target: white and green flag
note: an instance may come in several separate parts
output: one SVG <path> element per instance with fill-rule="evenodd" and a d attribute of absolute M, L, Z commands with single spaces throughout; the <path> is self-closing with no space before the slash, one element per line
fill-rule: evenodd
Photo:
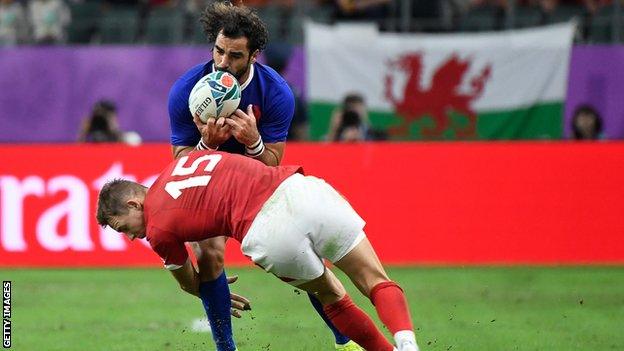
<path fill-rule="evenodd" d="M 562 136 L 562 114 L 567 84 L 568 70 L 575 27 L 572 23 L 520 30 L 474 34 L 412 34 L 380 33 L 374 25 L 350 24 L 331 26 L 307 22 L 306 27 L 307 92 L 310 110 L 312 138 L 319 139 L 326 133 L 332 110 L 340 105 L 345 95 L 354 92 L 362 94 L 365 98 L 370 111 L 370 121 L 374 127 L 388 130 L 392 137 L 402 139 L 554 139 Z"/>

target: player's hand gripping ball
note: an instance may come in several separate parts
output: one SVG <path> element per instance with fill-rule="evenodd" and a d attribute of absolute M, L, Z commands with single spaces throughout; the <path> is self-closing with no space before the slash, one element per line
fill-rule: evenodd
<path fill-rule="evenodd" d="M 206 123 L 209 118 L 229 117 L 238 108 L 241 97 L 241 88 L 236 78 L 228 72 L 220 71 L 215 71 L 200 79 L 193 88 L 189 97 L 189 107 L 190 111 L 193 116 L 198 116 L 201 121 Z"/>

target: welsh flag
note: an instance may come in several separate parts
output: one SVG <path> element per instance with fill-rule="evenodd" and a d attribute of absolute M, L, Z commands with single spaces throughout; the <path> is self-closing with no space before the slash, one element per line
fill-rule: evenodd
<path fill-rule="evenodd" d="M 374 128 L 387 130 L 393 139 L 453 140 L 494 139 L 559 139 L 563 135 L 562 117 L 575 24 L 569 23 L 528 29 L 477 34 L 412 34 L 380 33 L 375 26 L 366 24 L 344 24 L 330 26 L 308 22 L 305 26 L 306 40 L 307 86 L 311 123 L 311 135 L 314 140 L 322 139 L 327 132 L 331 112 L 339 106 L 347 93 L 358 92 L 365 97 L 369 110 L 369 120 Z"/>

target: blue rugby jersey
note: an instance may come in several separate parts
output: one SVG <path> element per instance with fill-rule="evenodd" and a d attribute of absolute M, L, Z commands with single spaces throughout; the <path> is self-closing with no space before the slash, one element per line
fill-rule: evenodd
<path fill-rule="evenodd" d="M 255 62 L 251 67 L 250 79 L 241 86 L 242 90 L 239 108 L 246 112 L 248 104 L 252 104 L 259 132 L 265 143 L 285 142 L 294 113 L 295 103 L 293 94 L 287 83 L 278 73 L 268 66 Z M 194 122 L 188 107 L 188 99 L 193 86 L 203 77 L 213 71 L 213 60 L 194 66 L 180 77 L 174 84 L 169 92 L 168 105 L 171 134 L 171 144 L 175 146 L 195 146 L 199 141 L 201 136 Z M 243 154 L 246 148 L 232 137 L 220 146 L 219 150 L 234 153 Z"/>

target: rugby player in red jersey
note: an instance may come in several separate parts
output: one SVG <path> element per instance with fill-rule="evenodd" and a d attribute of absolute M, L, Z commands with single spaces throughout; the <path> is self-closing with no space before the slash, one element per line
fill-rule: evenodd
<path fill-rule="evenodd" d="M 265 24 L 253 9 L 245 7 L 239 0 L 234 7 L 229 1 L 213 1 L 202 13 L 200 21 L 212 48 L 212 59 L 196 64 L 185 72 L 173 85 L 169 93 L 168 108 L 171 131 L 170 139 L 174 158 L 180 158 L 194 150 L 217 149 L 250 157 L 272 166 L 279 165 L 284 153 L 288 132 L 295 110 L 295 98 L 287 82 L 272 67 L 256 62 L 260 52 L 264 50 L 268 42 L 268 31 Z M 236 349 L 231 330 L 230 309 L 222 306 L 233 306 L 232 315 L 240 317 L 238 310 L 250 309 L 249 301 L 235 294 L 230 294 L 224 269 L 224 253 L 227 237 L 213 237 L 196 243 L 191 243 L 200 273 L 201 284 L 201 299 L 211 326 L 212 336 L 219 351 L 232 351 Z M 228 118 L 210 119 L 205 124 L 190 113 L 188 103 L 190 93 L 195 84 L 203 77 L 216 70 L 229 72 L 236 77 L 241 87 L 240 109 Z M 319 301 L 312 295 L 308 294 L 311 303 L 335 337 L 335 350 L 346 351 L 362 351 L 360 347 L 338 331 L 327 318 Z"/>
<path fill-rule="evenodd" d="M 389 279 L 363 231 L 364 222 L 341 195 L 321 179 L 303 175 L 301 167 L 295 166 L 269 167 L 256 160 L 233 154 L 209 151 L 197 151 L 172 162 L 160 175 L 149 189 L 137 183 L 125 180 L 114 180 L 103 186 L 98 199 L 97 220 L 100 225 L 109 226 L 131 239 L 146 238 L 184 291 L 199 296 L 199 276 L 186 251 L 185 243 L 198 241 L 217 236 L 232 237 L 240 242 L 242 252 L 258 265 L 286 282 L 315 295 L 322 304 L 326 315 L 339 330 L 367 350 L 390 351 L 395 349 L 374 324 L 370 317 L 352 302 L 341 283 L 323 263 L 323 259 L 327 259 L 348 275 L 358 288 L 374 304 L 380 319 L 392 333 L 399 351 L 418 351 L 406 300 L 401 288 Z"/>

